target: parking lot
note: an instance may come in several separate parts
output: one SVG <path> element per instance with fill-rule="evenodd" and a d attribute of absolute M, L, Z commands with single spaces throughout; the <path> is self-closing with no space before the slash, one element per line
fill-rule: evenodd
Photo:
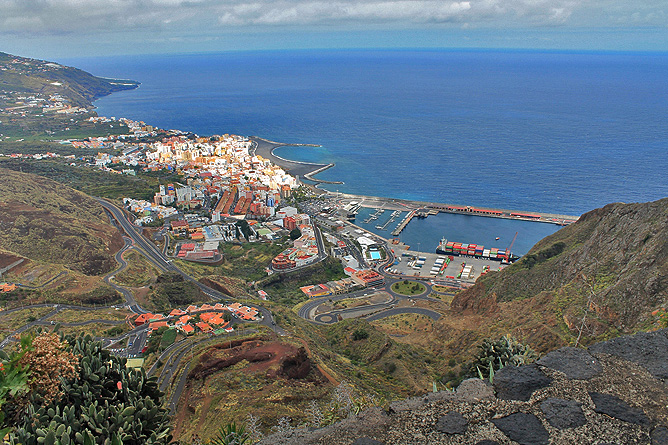
<path fill-rule="evenodd" d="M 405 251 L 402 253 L 397 252 L 397 258 L 394 265 L 392 265 L 387 269 L 392 273 L 409 277 L 431 278 L 437 281 L 440 279 L 445 279 L 449 277 L 467 282 L 473 283 L 483 272 L 487 268 L 491 271 L 499 271 L 503 266 L 501 262 L 483 258 L 477 258 L 466 256 L 453 256 L 453 258 L 441 274 L 440 272 L 447 261 L 448 256 L 440 254 L 411 251 Z M 471 266 L 469 276 L 459 276 L 466 266 Z M 430 273 L 437 269 L 439 273 Z M 442 259 L 443 263 L 441 264 L 439 259 Z"/>

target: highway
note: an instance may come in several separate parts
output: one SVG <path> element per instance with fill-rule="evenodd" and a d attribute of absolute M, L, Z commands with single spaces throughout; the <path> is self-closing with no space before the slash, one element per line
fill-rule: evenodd
<path fill-rule="evenodd" d="M 185 279 L 195 284 L 204 293 L 215 300 L 225 300 L 229 297 L 205 285 L 184 272 L 176 266 L 152 243 L 141 234 L 141 228 L 137 227 L 130 223 L 124 214 L 119 208 L 105 200 L 97 197 L 96 199 L 118 223 L 120 228 L 131 238 L 136 248 L 151 262 L 162 271 L 178 273 Z M 262 306 L 253 305 L 262 313 L 263 319 L 259 323 L 269 328 L 279 335 L 283 336 L 288 334 L 285 330 L 276 324 L 270 311 Z"/>

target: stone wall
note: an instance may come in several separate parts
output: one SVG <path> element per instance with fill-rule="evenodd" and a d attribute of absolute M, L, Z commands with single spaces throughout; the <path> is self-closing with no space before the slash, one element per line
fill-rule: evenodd
<path fill-rule="evenodd" d="M 476 379 L 465 380 L 454 392 L 443 391 L 392 403 L 387 411 L 375 407 L 356 416 L 324 428 L 312 430 L 298 429 L 285 434 L 266 437 L 262 444 L 353 444 L 357 445 L 400 444 L 477 444 L 481 445 L 504 444 L 668 444 L 668 329 L 618 338 L 583 349 L 566 347 L 550 353 L 531 365 L 504 368 L 495 375 L 492 383 Z"/>

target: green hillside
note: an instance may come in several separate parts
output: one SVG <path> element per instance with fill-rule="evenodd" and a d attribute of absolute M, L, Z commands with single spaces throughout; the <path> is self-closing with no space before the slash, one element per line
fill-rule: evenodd
<path fill-rule="evenodd" d="M 540 300 L 540 305 L 555 318 L 565 342 L 573 341 L 579 334 L 582 341 L 591 341 L 598 336 L 621 332 L 631 332 L 652 326 L 657 318 L 651 313 L 668 303 L 668 198 L 653 202 L 636 204 L 614 203 L 587 213 L 575 223 L 540 241 L 520 260 L 503 271 L 489 274 L 478 281 L 474 287 L 458 295 L 452 303 L 453 310 L 463 313 L 496 313 L 502 305 L 522 301 L 529 308 Z"/>
<path fill-rule="evenodd" d="M 0 52 L 0 89 L 25 93 L 42 94 L 59 94 L 71 100 L 74 106 L 89 107 L 94 100 L 117 91 L 136 88 L 139 83 L 128 80 L 120 80 L 99 78 L 82 70 L 50 62 L 16 56 Z"/>

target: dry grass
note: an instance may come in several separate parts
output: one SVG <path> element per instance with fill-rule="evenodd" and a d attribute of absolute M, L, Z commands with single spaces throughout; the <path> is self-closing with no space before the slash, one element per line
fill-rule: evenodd
<path fill-rule="evenodd" d="M 121 309 L 117 310 L 113 309 L 102 309 L 100 310 L 96 310 L 90 311 L 86 310 L 82 311 L 72 310 L 63 310 L 49 319 L 61 323 L 72 323 L 83 322 L 96 319 L 103 320 L 124 320 L 129 316 L 133 315 L 133 313 L 127 310 Z"/>
<path fill-rule="evenodd" d="M 118 284 L 123 286 L 136 287 L 146 286 L 152 283 L 158 277 L 158 272 L 155 267 L 150 264 L 142 255 L 134 251 L 131 251 L 124 254 L 124 258 L 128 264 L 127 268 L 115 275 L 114 281 Z"/>
<path fill-rule="evenodd" d="M 33 308 L 21 310 L 15 312 L 9 313 L 0 312 L 0 340 L 4 339 L 19 328 L 29 323 L 30 322 L 40 318 L 54 310 L 52 307 L 46 307 L 44 308 Z"/>

